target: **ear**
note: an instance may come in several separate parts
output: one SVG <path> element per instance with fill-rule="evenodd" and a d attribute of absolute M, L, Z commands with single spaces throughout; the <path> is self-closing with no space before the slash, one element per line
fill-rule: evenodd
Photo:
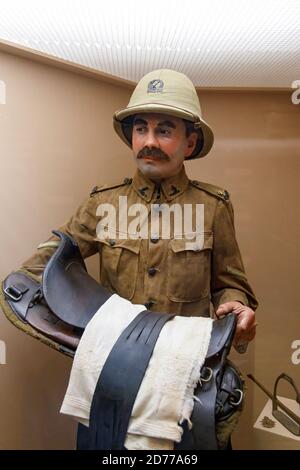
<path fill-rule="evenodd" d="M 198 136 L 196 132 L 192 132 L 187 139 L 187 143 L 185 153 L 185 158 L 188 158 L 193 152 L 196 146 L 197 142 Z"/>

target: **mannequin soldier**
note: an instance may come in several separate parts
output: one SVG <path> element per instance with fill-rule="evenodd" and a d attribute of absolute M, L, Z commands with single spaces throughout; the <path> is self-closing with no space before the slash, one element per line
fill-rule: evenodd
<path fill-rule="evenodd" d="M 183 74 L 170 70 L 163 69 L 151 72 L 142 78 L 136 87 L 126 108 L 115 113 L 113 118 L 114 128 L 121 139 L 132 149 L 137 168 L 134 178 L 128 178 L 116 185 L 95 187 L 89 196 L 65 225 L 58 229 L 70 235 L 77 241 L 83 259 L 99 252 L 100 270 L 100 284 L 134 303 L 143 304 L 150 310 L 189 316 L 221 316 L 233 312 L 237 315 L 237 326 L 234 343 L 237 348 L 254 339 L 256 326 L 254 310 L 258 307 L 256 298 L 247 280 L 235 235 L 232 205 L 227 191 L 213 185 L 188 179 L 183 162 L 206 156 L 213 145 L 213 132 L 203 119 L 197 93 L 191 81 Z M 174 224 L 170 223 L 168 238 L 151 231 L 146 238 L 141 235 L 141 224 L 150 221 L 152 211 L 175 205 L 182 208 L 186 204 L 194 209 L 198 203 L 204 208 L 203 225 L 196 235 L 200 236 L 200 242 L 188 243 L 188 234 L 183 231 L 179 237 Z M 104 233 L 102 205 L 114 207 L 117 221 L 122 219 L 120 199 L 126 197 L 127 206 L 143 205 L 147 214 L 133 230 L 126 224 L 116 226 L 108 236 L 99 236 Z M 40 245 L 31 258 L 24 262 L 20 270 L 40 282 L 45 265 L 58 246 L 57 236 L 53 236 Z M 5 314 L 15 325 L 38 338 L 49 345 L 58 349 L 58 345 L 18 320 L 1 294 L 1 305 Z M 193 211 L 191 217 L 195 222 L 195 215 Z"/>

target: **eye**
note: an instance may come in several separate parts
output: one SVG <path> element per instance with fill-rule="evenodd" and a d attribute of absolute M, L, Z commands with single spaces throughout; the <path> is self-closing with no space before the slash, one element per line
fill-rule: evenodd
<path fill-rule="evenodd" d="M 145 132 L 146 128 L 145 126 L 137 126 L 139 127 L 135 127 L 135 131 L 138 133 L 142 133 Z"/>
<path fill-rule="evenodd" d="M 171 134 L 170 130 L 168 129 L 162 129 L 164 128 L 160 129 L 159 131 L 162 135 L 166 135 L 166 136 Z"/>

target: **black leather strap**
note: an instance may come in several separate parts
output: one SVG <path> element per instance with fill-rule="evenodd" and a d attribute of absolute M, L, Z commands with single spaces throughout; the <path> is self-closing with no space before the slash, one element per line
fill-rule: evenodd
<path fill-rule="evenodd" d="M 111 351 L 102 370 L 97 383 L 91 407 L 89 430 L 79 426 L 77 445 L 78 450 L 94 449 L 103 450 L 124 449 L 124 444 L 132 410 L 138 391 L 160 332 L 165 323 L 172 319 L 175 315 L 152 312 L 146 310 L 140 313 L 129 325 L 120 336 Z"/>
<path fill-rule="evenodd" d="M 191 418 L 193 425 L 190 433 L 187 428 L 187 423 L 183 426 L 184 432 L 181 442 L 174 447 L 179 450 L 195 449 L 193 450 L 218 450 L 218 444 L 216 434 L 216 409 L 217 395 L 222 379 L 226 358 L 229 352 L 236 325 L 236 316 L 232 314 L 214 322 L 208 351 L 204 365 L 201 370 L 200 380 L 195 392 L 194 406 Z"/>
<path fill-rule="evenodd" d="M 3 284 L 3 291 L 6 299 L 10 306 L 22 322 L 26 323 L 27 321 L 28 308 L 34 301 L 34 299 L 41 296 L 41 285 L 29 277 L 25 274 L 21 272 L 11 273 L 4 281 Z"/>

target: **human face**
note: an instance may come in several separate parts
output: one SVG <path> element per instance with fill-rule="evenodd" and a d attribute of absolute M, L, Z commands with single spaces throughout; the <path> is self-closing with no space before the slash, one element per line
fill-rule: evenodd
<path fill-rule="evenodd" d="M 182 119 L 168 115 L 152 113 L 137 114 L 134 118 L 132 137 L 132 147 L 137 166 L 144 175 L 155 181 L 160 181 L 164 179 L 175 175 L 179 173 L 183 165 L 184 159 L 192 153 L 196 144 L 197 136 L 194 132 L 187 138 L 185 125 Z"/>

